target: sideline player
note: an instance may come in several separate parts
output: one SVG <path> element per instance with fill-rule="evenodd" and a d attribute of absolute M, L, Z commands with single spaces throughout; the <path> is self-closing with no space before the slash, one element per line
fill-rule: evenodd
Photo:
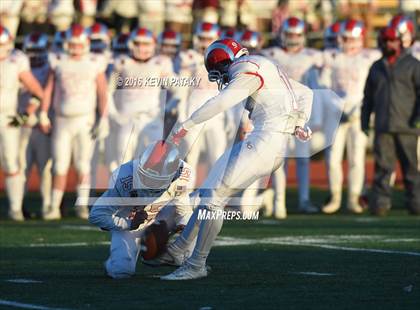
<path fill-rule="evenodd" d="M 279 47 L 273 47 L 263 50 L 263 54 L 277 62 L 289 77 L 313 89 L 319 89 L 318 72 L 323 64 L 323 60 L 322 53 L 314 49 L 305 47 L 305 25 L 304 21 L 295 17 L 289 17 L 283 24 L 279 32 Z M 318 212 L 318 208 L 313 205 L 310 199 L 310 189 L 309 185 L 310 173 L 310 143 L 304 143 L 297 141 L 291 141 L 290 150 L 303 155 L 296 158 L 296 169 L 298 181 L 299 207 L 300 212 L 309 213 L 314 213 Z M 286 215 L 286 201 L 285 197 L 286 181 L 286 167 L 275 171 L 273 177 L 273 183 L 275 191 L 275 200 L 274 205 L 276 218 L 284 218 Z M 314 111 L 310 126 L 315 132 L 321 128 L 319 120 L 321 117 L 322 107 L 314 105 Z"/>
<path fill-rule="evenodd" d="M 360 117 L 364 86 L 371 64 L 380 57 L 379 51 L 363 49 L 363 45 L 365 29 L 361 22 L 351 19 L 342 23 L 339 37 L 340 51 L 325 58 L 325 65 L 328 69 L 323 72 L 323 80 L 329 88 L 337 94 L 342 101 L 343 111 L 338 129 L 336 133 L 335 140 L 331 147 L 328 165 L 329 169 L 330 199 L 322 208 L 323 213 L 331 214 L 339 210 L 342 198 L 343 175 L 342 168 L 344 149 L 347 148 L 347 158 L 349 162 L 348 189 L 347 209 L 353 213 L 360 213 L 364 211 L 360 200 L 364 184 L 365 158 L 367 139 L 361 128 Z"/>
<path fill-rule="evenodd" d="M 109 129 L 107 114 L 107 85 L 104 61 L 96 56 L 89 53 L 90 44 L 88 31 L 77 23 L 67 30 L 64 45 L 65 52 L 51 59 L 51 67 L 39 118 L 40 126 L 45 134 L 51 131 L 51 123 L 48 115 L 48 111 L 52 100 L 54 109 L 54 126 L 52 130 L 53 184 L 50 209 L 46 216 L 49 219 L 61 219 L 60 208 L 66 185 L 67 174 L 72 156 L 78 174 L 77 185 L 77 197 L 83 200 L 89 196 L 90 186 L 90 162 L 94 145 L 94 139 L 102 139 L 108 135 Z M 76 206 L 76 214 L 79 218 L 88 219 L 88 207 L 83 203 Z M 97 109 L 99 117 L 95 117 Z"/>
<path fill-rule="evenodd" d="M 29 61 L 26 55 L 20 51 L 14 48 L 13 38 L 8 30 L 4 27 L 0 25 L 0 117 L 0 160 L 1 166 L 5 174 L 5 181 L 6 191 L 9 202 L 9 208 L 8 215 L 10 219 L 17 221 L 23 221 L 22 204 L 24 192 L 24 177 L 22 169 L 19 165 L 19 142 L 22 125 L 33 126 L 36 122 L 35 112 L 39 105 L 39 101 L 43 98 L 44 93 L 41 86 L 31 72 Z M 18 94 L 20 81 L 33 96 L 30 100 L 25 112 L 22 114 L 18 113 Z"/>
<path fill-rule="evenodd" d="M 52 176 L 51 139 L 49 135 L 43 133 L 38 126 L 29 127 L 25 125 L 22 129 L 21 140 L 21 144 L 23 156 L 25 163 L 21 168 L 25 167 L 25 174 L 27 181 L 31 171 L 32 165 L 36 164 L 41 181 L 40 184 L 40 191 L 42 199 L 41 215 L 45 220 L 50 204 L 52 181 Z M 50 69 L 48 58 L 48 35 L 41 33 L 31 33 L 26 36 L 23 43 L 23 49 L 26 55 L 29 57 L 31 72 L 41 85 L 45 87 Z M 20 103 L 25 110 L 30 99 L 30 94 L 25 89 L 21 94 L 20 99 Z"/>
<path fill-rule="evenodd" d="M 113 172 L 108 189 L 96 202 L 92 208 L 89 217 L 89 222 L 111 233 L 111 242 L 110 255 L 105 264 L 106 274 L 113 278 L 124 278 L 132 276 L 135 272 L 137 260 L 142 245 L 142 240 L 146 242 L 148 230 L 156 229 L 163 230 L 162 234 L 167 235 L 186 225 L 192 212 L 192 207 L 188 196 L 193 186 L 193 172 L 188 164 L 181 160 L 176 146 L 169 142 L 159 141 L 148 146 L 140 158 L 126 163 Z M 131 206 L 123 205 L 123 199 L 130 199 Z"/>
<path fill-rule="evenodd" d="M 183 280 L 200 278 L 207 276 L 206 260 L 215 239 L 222 227 L 223 219 L 220 214 L 230 197 L 242 189 L 246 188 L 258 179 L 268 175 L 282 164 L 289 140 L 292 136 L 305 141 L 309 140 L 311 135 L 310 129 L 304 127 L 310 116 L 313 94 L 309 88 L 289 78 L 272 62 L 268 58 L 256 55 L 248 56 L 248 51 L 232 38 L 213 42 L 208 48 L 205 57 L 205 62 L 209 80 L 216 82 L 223 88 L 218 95 L 208 100 L 174 131 L 172 137 L 173 141 L 178 142 L 195 126 L 247 99 L 245 108 L 251 111 L 251 119 L 254 125 L 253 131 L 242 141 L 234 145 L 232 149 L 228 149 L 215 164 L 200 190 L 200 202 L 182 233 L 160 258 L 162 262 L 169 261 L 182 266 L 169 275 L 161 278 L 165 280 Z M 198 234 L 197 242 L 191 256 L 183 263 L 185 252 Z M 210 215 L 211 220 L 200 219 L 198 215 L 204 211 Z"/>

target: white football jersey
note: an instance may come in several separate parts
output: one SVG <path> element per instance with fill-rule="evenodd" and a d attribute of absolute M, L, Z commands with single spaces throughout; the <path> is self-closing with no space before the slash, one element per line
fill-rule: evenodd
<path fill-rule="evenodd" d="M 278 63 L 284 72 L 291 78 L 296 81 L 300 82 L 313 89 L 318 88 L 318 78 L 317 69 L 320 69 L 323 65 L 323 57 L 321 52 L 317 50 L 309 48 L 304 48 L 296 53 L 287 53 L 284 49 L 277 47 L 272 47 L 262 51 L 262 54 Z"/>
<path fill-rule="evenodd" d="M 339 97 L 343 99 L 345 113 L 359 113 L 358 109 L 360 108 L 364 95 L 364 89 L 369 70 L 373 62 L 380 58 L 381 55 L 379 51 L 366 49 L 355 55 L 348 55 L 340 51 L 336 53 L 325 54 L 325 69 L 323 73 L 324 77 L 322 79 Z"/>
<path fill-rule="evenodd" d="M 13 50 L 9 56 L 3 60 L 0 61 L 0 125 L 3 125 L 9 121 L 8 117 L 17 114 L 18 104 L 18 93 L 20 85 L 19 80 L 19 75 L 23 72 L 29 72 L 30 70 L 29 60 L 25 54 L 18 50 Z"/>
<path fill-rule="evenodd" d="M 141 113 L 147 113 L 152 116 L 156 116 L 160 113 L 161 109 L 160 99 L 161 89 L 159 82 L 162 77 L 170 77 L 174 76 L 173 67 L 170 58 L 163 56 L 155 56 L 145 62 L 140 62 L 135 60 L 131 57 L 125 55 L 121 55 L 114 60 L 113 69 L 113 78 L 116 84 L 116 89 L 114 95 L 115 106 L 119 113 L 128 117 Z"/>
<path fill-rule="evenodd" d="M 254 126 L 254 131 L 261 131 L 293 133 L 296 126 L 303 126 L 309 119 L 311 113 L 313 94 L 311 90 L 302 84 L 291 79 L 283 72 L 279 66 L 269 59 L 263 56 L 255 55 L 239 57 L 229 68 L 229 84 L 215 97 L 209 100 L 202 106 L 198 110 L 193 113 L 190 119 L 193 123 L 198 124 L 231 107 L 240 102 L 243 102 L 244 106 L 250 113 L 250 117 Z M 258 85 L 254 82 L 258 80 Z"/>
<path fill-rule="evenodd" d="M 96 83 L 97 76 L 105 71 L 104 61 L 93 54 L 89 53 L 79 60 L 72 59 L 68 54 L 60 54 L 55 57 L 50 57 L 51 66 L 54 76 L 54 92 L 53 105 L 56 115 L 66 117 L 70 117 L 94 114 L 96 109 L 97 90 Z"/>

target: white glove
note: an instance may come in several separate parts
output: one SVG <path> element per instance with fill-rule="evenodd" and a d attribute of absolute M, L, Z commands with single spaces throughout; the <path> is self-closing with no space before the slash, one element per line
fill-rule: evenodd
<path fill-rule="evenodd" d="M 102 140 L 106 138 L 109 134 L 109 121 L 107 117 L 101 117 L 95 124 L 91 132 L 93 140 L 94 139 Z"/>
<path fill-rule="evenodd" d="M 48 133 L 50 131 L 51 127 L 51 122 L 46 111 L 41 111 L 39 114 L 39 125 L 41 129 L 44 133 Z"/>
<path fill-rule="evenodd" d="M 297 139 L 303 142 L 308 142 L 312 137 L 312 130 L 308 127 L 304 128 L 300 126 L 296 126 L 295 129 L 294 135 L 295 135 Z"/>

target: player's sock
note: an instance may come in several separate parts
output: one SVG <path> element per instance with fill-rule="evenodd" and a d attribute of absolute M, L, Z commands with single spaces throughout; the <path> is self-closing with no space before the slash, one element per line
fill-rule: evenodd
<path fill-rule="evenodd" d="M 60 206 L 63 198 L 64 192 L 63 190 L 55 189 L 52 190 L 51 203 L 51 210 L 56 210 L 60 209 Z"/>
<path fill-rule="evenodd" d="M 299 193 L 299 203 L 301 204 L 305 202 L 309 201 L 309 158 L 297 158 L 297 176 L 299 185 L 298 189 Z"/>
<path fill-rule="evenodd" d="M 18 213 L 22 212 L 22 206 L 24 191 L 24 185 L 25 181 L 23 176 L 20 174 L 15 175 L 6 177 L 5 182 L 6 191 L 7 193 L 10 207 L 10 211 L 14 213 Z"/>
<path fill-rule="evenodd" d="M 40 188 L 40 190 L 42 198 L 42 209 L 46 212 L 49 207 L 51 204 L 51 198 L 52 180 L 51 167 L 47 165 L 42 172 Z"/>
<path fill-rule="evenodd" d="M 213 209 L 214 210 L 207 210 L 213 215 L 215 212 L 215 216 L 209 217 L 212 219 L 203 219 L 200 224 L 198 235 L 195 247 L 193 253 L 189 259 L 188 257 L 188 263 L 196 267 L 200 268 L 205 266 L 207 257 L 214 242 L 222 227 L 223 223 L 223 213 L 217 210 Z"/>
<path fill-rule="evenodd" d="M 171 251 L 175 254 L 181 254 L 186 252 L 191 246 L 196 237 L 198 232 L 198 228 L 200 221 L 198 219 L 199 207 L 197 207 L 192 214 L 187 224 L 179 237 L 169 246 Z"/>
<path fill-rule="evenodd" d="M 77 187 L 77 195 L 78 205 L 82 207 L 86 207 L 88 204 L 88 199 L 90 195 L 90 184 L 89 184 L 83 183 L 85 184 L 79 184 Z"/>

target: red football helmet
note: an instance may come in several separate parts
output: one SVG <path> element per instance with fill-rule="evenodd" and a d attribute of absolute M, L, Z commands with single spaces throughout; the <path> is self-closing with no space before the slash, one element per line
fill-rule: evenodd
<path fill-rule="evenodd" d="M 103 24 L 96 22 L 98 23 L 96 23 L 90 27 L 90 50 L 95 53 L 102 53 L 109 48 L 110 40 L 109 32 L 107 27 Z"/>
<path fill-rule="evenodd" d="M 10 54 L 14 47 L 13 40 L 13 38 L 7 28 L 4 27 L 0 25 L 0 59 L 4 59 L 5 58 Z"/>
<path fill-rule="evenodd" d="M 23 49 L 25 53 L 26 53 L 30 60 L 31 66 L 37 67 L 42 66 L 47 62 L 48 58 L 48 35 L 41 33 L 31 33 L 26 36 L 23 43 Z"/>
<path fill-rule="evenodd" d="M 113 38 L 112 43 L 112 50 L 115 55 L 124 54 L 128 54 L 129 52 L 128 43 L 130 36 L 130 34 L 128 33 L 122 33 Z"/>
<path fill-rule="evenodd" d="M 218 25 L 212 23 L 205 22 L 198 24 L 195 32 L 193 38 L 193 46 L 195 50 L 203 54 L 208 46 L 213 42 L 219 38 L 220 34 L 220 29 Z"/>
<path fill-rule="evenodd" d="M 244 55 L 248 55 L 249 53 L 247 49 L 242 47 L 238 42 L 230 38 L 225 38 L 227 39 L 218 40 L 214 42 L 207 48 L 205 56 L 205 64 L 208 74 L 209 81 L 213 82 L 217 82 L 220 89 L 229 82 L 228 77 L 228 70 L 230 65 L 238 58 Z"/>
<path fill-rule="evenodd" d="M 160 53 L 161 53 L 170 57 L 174 57 L 179 51 L 181 47 L 182 42 L 182 38 L 181 33 L 170 30 L 165 30 L 159 35 L 158 39 L 159 49 Z"/>
<path fill-rule="evenodd" d="M 404 48 L 407 48 L 411 46 L 413 42 L 415 35 L 414 37 L 415 28 L 414 24 L 412 20 L 406 16 L 402 14 L 397 14 L 399 15 L 394 16 L 391 21 L 390 20 L 389 26 L 393 27 L 400 33 Z"/>
<path fill-rule="evenodd" d="M 303 47 L 305 43 L 305 25 L 304 21 L 296 17 L 290 17 L 284 21 L 280 30 L 280 40 L 281 44 L 284 48 L 291 49 L 298 49 Z"/>
<path fill-rule="evenodd" d="M 66 31 L 65 36 L 65 40 L 63 44 L 63 48 L 68 54 L 76 56 L 80 56 L 85 54 L 89 52 L 90 46 L 90 41 L 89 37 L 90 35 L 88 30 L 79 24 L 74 24 Z"/>
<path fill-rule="evenodd" d="M 153 56 L 155 52 L 156 42 L 155 38 L 153 34 L 150 30 L 146 28 L 138 27 L 131 32 L 130 37 L 128 42 L 128 46 L 132 56 L 134 58 L 141 61 L 145 61 L 149 59 Z"/>
<path fill-rule="evenodd" d="M 344 22 L 341 25 L 340 33 L 339 38 L 339 43 L 345 53 L 354 53 L 360 51 L 363 47 L 363 41 L 365 33 L 365 29 L 364 24 L 360 21 L 352 19 L 349 19 Z"/>
<path fill-rule="evenodd" d="M 324 32 L 324 47 L 325 49 L 329 49 L 338 48 L 338 38 L 340 33 L 341 27 L 341 23 L 339 22 L 335 22 L 326 28 Z"/>
<path fill-rule="evenodd" d="M 262 45 L 262 38 L 261 33 L 255 31 L 247 30 L 242 33 L 240 40 L 241 44 L 244 48 L 247 48 L 250 53 L 257 52 L 261 49 Z"/>

